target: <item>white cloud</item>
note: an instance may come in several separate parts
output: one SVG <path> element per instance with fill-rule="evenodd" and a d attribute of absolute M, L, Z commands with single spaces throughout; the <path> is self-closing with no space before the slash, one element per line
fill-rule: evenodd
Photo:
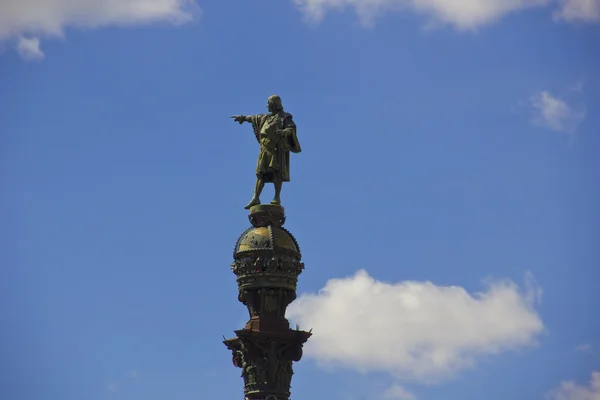
<path fill-rule="evenodd" d="M 586 344 L 582 344 L 575 347 L 575 351 L 577 352 L 592 353 L 593 351 L 592 345 L 588 343 L 584 343 Z"/>
<path fill-rule="evenodd" d="M 585 112 L 581 110 L 575 110 L 563 100 L 553 96 L 547 91 L 542 91 L 533 95 L 530 100 L 533 111 L 533 122 L 538 125 L 543 126 L 556 131 L 560 131 L 569 133 L 573 133 L 577 127 L 585 118 Z"/>
<path fill-rule="evenodd" d="M 23 35 L 44 36 L 62 36 L 64 29 L 68 27 L 87 28 L 95 28 L 110 25 L 129 25 L 163 21 L 176 24 L 188 22 L 199 9 L 193 0 L 1 0 L 0 5 L 0 42 L 7 39 Z"/>
<path fill-rule="evenodd" d="M 44 53 L 40 49 L 40 43 L 39 38 L 26 38 L 22 36 L 18 38 L 17 49 L 18 53 L 25 59 L 31 60 L 42 59 L 44 58 Z"/>
<path fill-rule="evenodd" d="M 387 11 L 394 10 L 409 10 L 427 16 L 433 20 L 451 25 L 460 30 L 467 30 L 474 29 L 499 19 L 507 14 L 525 9 L 548 4 L 550 0 L 294 0 L 294 2 L 310 21 L 317 22 L 321 21 L 327 12 L 347 8 L 353 8 L 362 22 L 366 24 L 372 23 L 373 19 Z"/>
<path fill-rule="evenodd" d="M 395 384 L 389 388 L 385 391 L 383 395 L 384 399 L 407 400 L 416 400 L 416 398 L 413 394 L 409 392 L 403 387 L 397 384 Z"/>
<path fill-rule="evenodd" d="M 562 382 L 559 388 L 550 393 L 546 398 L 549 400 L 600 400 L 600 372 L 592 372 L 591 378 L 588 386 L 582 386 L 570 381 Z"/>
<path fill-rule="evenodd" d="M 393 284 L 377 281 L 362 270 L 351 277 L 330 280 L 317 294 L 303 294 L 289 307 L 288 316 L 302 326 L 314 329 L 314 334 L 306 346 L 306 355 L 326 364 L 337 365 L 364 371 L 386 371 L 400 379 L 410 378 L 427 381 L 431 381 L 449 377 L 461 369 L 475 365 L 475 356 L 493 354 L 535 343 L 535 337 L 545 329 L 534 307 L 539 291 L 529 292 L 508 281 L 490 281 L 485 292 L 470 294 L 463 288 L 455 286 L 438 286 L 430 282 L 403 281 Z"/>
<path fill-rule="evenodd" d="M 554 15 L 556 19 L 563 20 L 570 22 L 595 22 L 600 21 L 600 0 L 560 0 L 560 7 L 558 11 L 556 11 Z"/>

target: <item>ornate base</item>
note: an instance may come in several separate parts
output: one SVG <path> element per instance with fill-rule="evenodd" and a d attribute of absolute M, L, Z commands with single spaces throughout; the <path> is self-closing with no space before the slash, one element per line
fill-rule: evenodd
<path fill-rule="evenodd" d="M 261 204 L 259 205 L 255 205 L 250 208 L 249 220 L 254 227 L 265 227 L 269 225 L 280 227 L 285 223 L 285 218 L 284 209 L 281 205 L 265 204 Z"/>
<path fill-rule="evenodd" d="M 245 400 L 289 400 L 291 379 L 293 374 L 292 363 L 301 359 L 303 345 L 312 333 L 298 330 L 290 330 L 288 321 L 285 317 L 286 308 L 296 297 L 296 286 L 298 277 L 304 268 L 298 243 L 289 231 L 282 227 L 285 222 L 284 208 L 279 205 L 262 204 L 251 206 L 249 217 L 252 227 L 246 230 L 237 241 L 234 252 L 234 262 L 231 266 L 236 277 L 239 291 L 238 300 L 247 307 L 250 319 L 244 329 L 236 331 L 237 338 L 225 340 L 224 344 L 233 352 L 233 364 L 243 370 Z"/>
<path fill-rule="evenodd" d="M 241 368 L 245 386 L 244 391 L 246 398 L 252 400 L 288 400 L 290 395 L 290 386 L 293 373 L 292 362 L 301 360 L 302 354 L 302 346 L 312 334 L 308 332 L 289 330 L 279 333 L 257 332 L 245 329 L 236 331 L 237 338 L 225 340 L 224 344 L 232 351 L 234 365 Z"/>

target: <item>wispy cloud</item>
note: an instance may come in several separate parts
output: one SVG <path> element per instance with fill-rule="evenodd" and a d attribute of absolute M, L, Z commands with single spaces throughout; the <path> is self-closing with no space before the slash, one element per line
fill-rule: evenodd
<path fill-rule="evenodd" d="M 371 25 L 378 16 L 390 11 L 409 11 L 422 15 L 428 19 L 425 26 L 435 26 L 441 24 L 447 24 L 458 30 L 474 30 L 494 22 L 510 14 L 528 9 L 537 8 L 552 4 L 556 4 L 556 0 L 293 0 L 294 4 L 299 8 L 308 21 L 315 23 L 323 20 L 327 13 L 349 8 L 353 8 L 361 22 L 365 25 Z M 570 22 L 595 22 L 600 21 L 600 0 L 559 0 L 558 8 L 554 13 L 554 19 Z"/>
<path fill-rule="evenodd" d="M 350 277 L 330 280 L 318 293 L 303 294 L 289 307 L 288 316 L 294 321 L 317 332 L 306 347 L 306 355 L 328 365 L 347 367 L 362 371 L 385 371 L 399 379 L 414 379 L 431 382 L 451 377 L 464 368 L 473 367 L 478 355 L 491 354 L 534 344 L 536 337 L 545 330 L 542 321 L 534 307 L 540 294 L 532 279 L 528 280 L 529 289 L 523 289 L 508 281 L 491 281 L 484 292 L 471 294 L 459 286 L 438 286 L 430 282 L 407 281 L 392 283 L 377 281 L 362 270 Z"/>
<path fill-rule="evenodd" d="M 495 21 L 508 14 L 516 11 L 548 4 L 550 0 L 412 0 L 292 0 L 310 21 L 315 22 L 321 21 L 327 12 L 339 10 L 346 8 L 353 8 L 361 21 L 366 25 L 370 25 L 376 17 L 388 11 L 407 10 L 423 15 L 434 21 L 450 25 L 459 30 L 472 30 Z"/>
<path fill-rule="evenodd" d="M 584 22 L 591 23 L 600 21 L 600 0 L 560 0 L 560 6 L 554 15 L 555 19 L 570 22 Z"/>
<path fill-rule="evenodd" d="M 389 388 L 384 392 L 383 397 L 384 399 L 401 400 L 416 400 L 416 397 L 414 395 L 398 384 L 395 384 Z"/>
<path fill-rule="evenodd" d="M 118 382 L 114 381 L 112 382 L 110 382 L 107 386 L 107 391 L 111 393 L 115 393 L 119 391 L 120 389 L 120 385 Z"/>
<path fill-rule="evenodd" d="M 135 369 L 128 372 L 127 377 L 134 380 L 140 378 L 141 375 L 139 370 L 138 370 Z"/>
<path fill-rule="evenodd" d="M 1 0 L 0 5 L 0 42 L 13 38 L 19 38 L 19 53 L 28 59 L 39 58 L 43 54 L 40 48 L 39 37 L 62 36 L 65 29 L 69 27 L 88 28 L 96 28 L 109 25 L 134 25 L 162 21 L 175 24 L 181 24 L 192 20 L 200 10 L 193 0 L 79 0 L 75 1 L 55 0 Z M 31 39 L 21 39 L 26 35 Z"/>
<path fill-rule="evenodd" d="M 578 352 L 587 353 L 591 353 L 593 352 L 593 348 L 591 344 L 587 343 L 583 344 L 581 344 L 575 347 L 575 351 Z"/>
<path fill-rule="evenodd" d="M 141 376 L 140 370 L 135 369 L 130 369 L 125 375 L 124 373 L 124 378 L 117 380 L 111 381 L 107 386 L 107 392 L 113 393 L 120 392 L 124 384 L 126 387 L 127 383 L 125 380 L 129 381 L 133 381 L 138 380 Z"/>
<path fill-rule="evenodd" d="M 541 91 L 531 96 L 530 101 L 533 113 L 532 122 L 537 125 L 545 127 L 555 131 L 570 133 L 574 133 L 579 125 L 585 118 L 585 111 L 581 109 L 577 111 L 564 100 L 554 96 L 549 91 Z"/>
<path fill-rule="evenodd" d="M 574 83 L 570 88 L 571 91 L 577 93 L 582 93 L 584 90 L 584 81 L 583 79 Z"/>
<path fill-rule="evenodd" d="M 568 381 L 562 382 L 558 388 L 554 390 L 546 396 L 547 400 L 600 400 L 600 372 L 592 372 L 591 378 L 587 386 L 580 385 L 572 381 Z"/>
<path fill-rule="evenodd" d="M 34 37 L 26 38 L 22 36 L 18 38 L 17 46 L 17 50 L 20 55 L 25 59 L 30 60 L 36 60 L 43 59 L 45 55 L 40 49 L 40 43 L 39 38 Z"/>

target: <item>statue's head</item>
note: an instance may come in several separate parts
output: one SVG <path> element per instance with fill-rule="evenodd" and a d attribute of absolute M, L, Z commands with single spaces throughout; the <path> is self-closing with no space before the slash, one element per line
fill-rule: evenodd
<path fill-rule="evenodd" d="M 267 105 L 268 110 L 273 113 L 276 112 L 283 111 L 283 109 L 282 102 L 280 97 L 276 95 L 273 95 L 268 98 Z"/>

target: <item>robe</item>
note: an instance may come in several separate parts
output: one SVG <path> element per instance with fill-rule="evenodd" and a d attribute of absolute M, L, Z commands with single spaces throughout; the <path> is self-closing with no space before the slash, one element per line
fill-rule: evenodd
<path fill-rule="evenodd" d="M 283 182 L 290 182 L 290 152 L 298 153 L 302 151 L 296 135 L 296 126 L 292 119 L 292 115 L 282 111 L 275 114 L 261 114 L 249 116 L 256 138 L 260 145 L 260 151 L 257 163 L 256 172 L 257 178 L 266 182 L 273 182 L 277 177 Z M 283 132 L 282 136 L 276 133 L 278 130 Z"/>

